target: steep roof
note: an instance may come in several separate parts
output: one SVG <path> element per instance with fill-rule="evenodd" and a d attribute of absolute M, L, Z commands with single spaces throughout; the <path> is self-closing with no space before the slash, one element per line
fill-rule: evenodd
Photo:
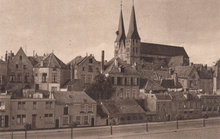
<path fill-rule="evenodd" d="M 93 55 L 88 55 L 90 56 L 81 57 L 83 56 L 78 56 L 76 57 L 68 63 L 66 64 L 68 65 L 72 64 L 73 66 L 82 64 L 82 63 L 88 59 L 92 58 L 95 59 Z M 98 61 L 97 60 L 97 62 L 98 62 Z"/>
<path fill-rule="evenodd" d="M 54 53 L 49 54 L 45 59 L 42 60 L 44 61 L 42 61 L 35 66 L 37 67 L 41 67 L 56 68 L 66 68 L 67 67 L 66 64 L 63 63 L 60 59 L 56 57 Z M 41 62 L 43 62 L 43 65 L 41 65 Z"/>
<path fill-rule="evenodd" d="M 166 89 L 161 86 L 159 82 L 151 80 L 148 80 L 145 86 L 145 90 L 152 91 L 165 91 Z"/>
<path fill-rule="evenodd" d="M 159 44 L 147 43 L 141 43 L 141 54 L 155 55 L 166 56 L 183 56 L 188 58 L 188 56 L 184 48 L 185 47 L 181 47 L 166 45 Z"/>
<path fill-rule="evenodd" d="M 177 76 L 183 78 L 188 78 L 192 72 L 193 72 L 194 68 L 193 66 L 176 66 L 174 72 L 177 73 Z"/>
<path fill-rule="evenodd" d="M 130 65 L 128 64 L 124 61 L 118 57 L 115 57 L 105 64 L 105 67 L 104 74 L 116 74 L 118 73 L 123 74 L 138 75 L 138 73 L 136 69 Z"/>
<path fill-rule="evenodd" d="M 65 105 L 68 104 L 66 105 L 70 104 L 68 105 L 75 104 L 91 103 L 96 103 L 96 101 L 95 101 L 91 98 L 83 91 L 69 91 L 65 92 L 57 91 L 58 92 L 54 92 L 54 97 L 56 100 L 56 104 L 61 105 Z"/>
<path fill-rule="evenodd" d="M 140 40 L 140 38 L 137 28 L 136 18 L 135 13 L 135 9 L 133 4 L 132 9 L 130 19 L 129 27 L 127 37 L 127 39 L 135 39 Z"/>
<path fill-rule="evenodd" d="M 71 86 L 71 90 L 76 91 L 83 91 L 85 87 L 85 86 L 84 82 L 80 79 L 73 79 L 72 81 L 70 80 L 62 87 L 67 88 L 69 86 Z"/>
<path fill-rule="evenodd" d="M 119 22 L 118 31 L 116 32 L 117 36 L 115 42 L 125 41 L 126 38 L 125 33 L 124 25 L 123 16 L 122 9 L 120 13 Z"/>
<path fill-rule="evenodd" d="M 109 114 L 123 114 L 140 113 L 145 113 L 145 112 L 142 108 L 142 107 L 138 105 L 138 104 L 135 100 L 131 99 L 125 99 L 121 100 L 107 100 L 102 102 L 102 105 L 105 107 Z"/>
<path fill-rule="evenodd" d="M 175 85 L 174 79 L 163 79 L 161 82 L 161 86 L 165 88 L 171 88 L 169 89 L 176 88 L 182 88 L 182 86 L 178 81 Z"/>

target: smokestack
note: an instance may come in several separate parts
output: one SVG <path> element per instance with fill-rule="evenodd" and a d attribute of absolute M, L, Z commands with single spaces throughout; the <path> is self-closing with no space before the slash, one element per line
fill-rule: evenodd
<path fill-rule="evenodd" d="M 104 50 L 102 50 L 101 59 L 101 73 L 105 72 L 104 71 Z"/>

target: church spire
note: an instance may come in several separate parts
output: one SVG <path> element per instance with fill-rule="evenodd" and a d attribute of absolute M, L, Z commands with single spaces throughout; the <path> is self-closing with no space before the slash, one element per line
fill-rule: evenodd
<path fill-rule="evenodd" d="M 116 31 L 117 36 L 115 42 L 125 41 L 126 37 L 125 34 L 124 23 L 123 19 L 122 6 L 122 2 L 120 6 L 121 6 L 121 9 L 120 13 L 119 22 L 118 31 Z"/>
<path fill-rule="evenodd" d="M 132 10 L 130 18 L 129 28 L 127 36 L 127 39 L 136 39 L 140 40 L 140 37 L 138 33 L 136 20 L 135 11 L 134 4 L 133 2 Z"/>

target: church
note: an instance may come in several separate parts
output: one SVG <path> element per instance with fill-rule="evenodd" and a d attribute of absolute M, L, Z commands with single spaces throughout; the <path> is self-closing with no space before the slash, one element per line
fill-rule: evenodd
<path fill-rule="evenodd" d="M 158 44 L 143 42 L 141 42 L 141 38 L 138 32 L 136 18 L 134 4 L 133 4 L 131 13 L 129 26 L 127 36 L 126 35 L 124 25 L 122 9 L 122 7 L 120 13 L 118 31 L 116 31 L 116 35 L 117 35 L 114 45 L 114 56 L 120 58 L 124 61 L 125 61 L 129 64 L 138 64 L 143 66 L 144 65 L 149 65 L 159 64 L 161 68 L 162 67 L 166 67 L 183 66 L 189 65 L 189 57 L 183 47 L 166 45 L 162 44 Z"/>

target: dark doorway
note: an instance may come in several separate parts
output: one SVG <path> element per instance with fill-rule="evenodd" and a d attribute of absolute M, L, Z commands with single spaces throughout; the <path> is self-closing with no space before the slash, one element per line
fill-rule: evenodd
<path fill-rule="evenodd" d="M 108 125 L 108 119 L 106 119 L 106 125 Z"/>
<path fill-rule="evenodd" d="M 91 118 L 91 125 L 93 128 L 94 124 L 94 118 Z"/>
<path fill-rule="evenodd" d="M 59 128 L 59 119 L 56 119 L 56 123 L 55 127 L 58 128 Z"/>
<path fill-rule="evenodd" d="M 37 115 L 35 114 L 33 114 L 32 117 L 32 124 L 31 128 L 33 129 L 36 128 L 36 119 Z"/>
<path fill-rule="evenodd" d="M 8 116 L 6 114 L 5 119 L 5 127 L 8 127 Z"/>

